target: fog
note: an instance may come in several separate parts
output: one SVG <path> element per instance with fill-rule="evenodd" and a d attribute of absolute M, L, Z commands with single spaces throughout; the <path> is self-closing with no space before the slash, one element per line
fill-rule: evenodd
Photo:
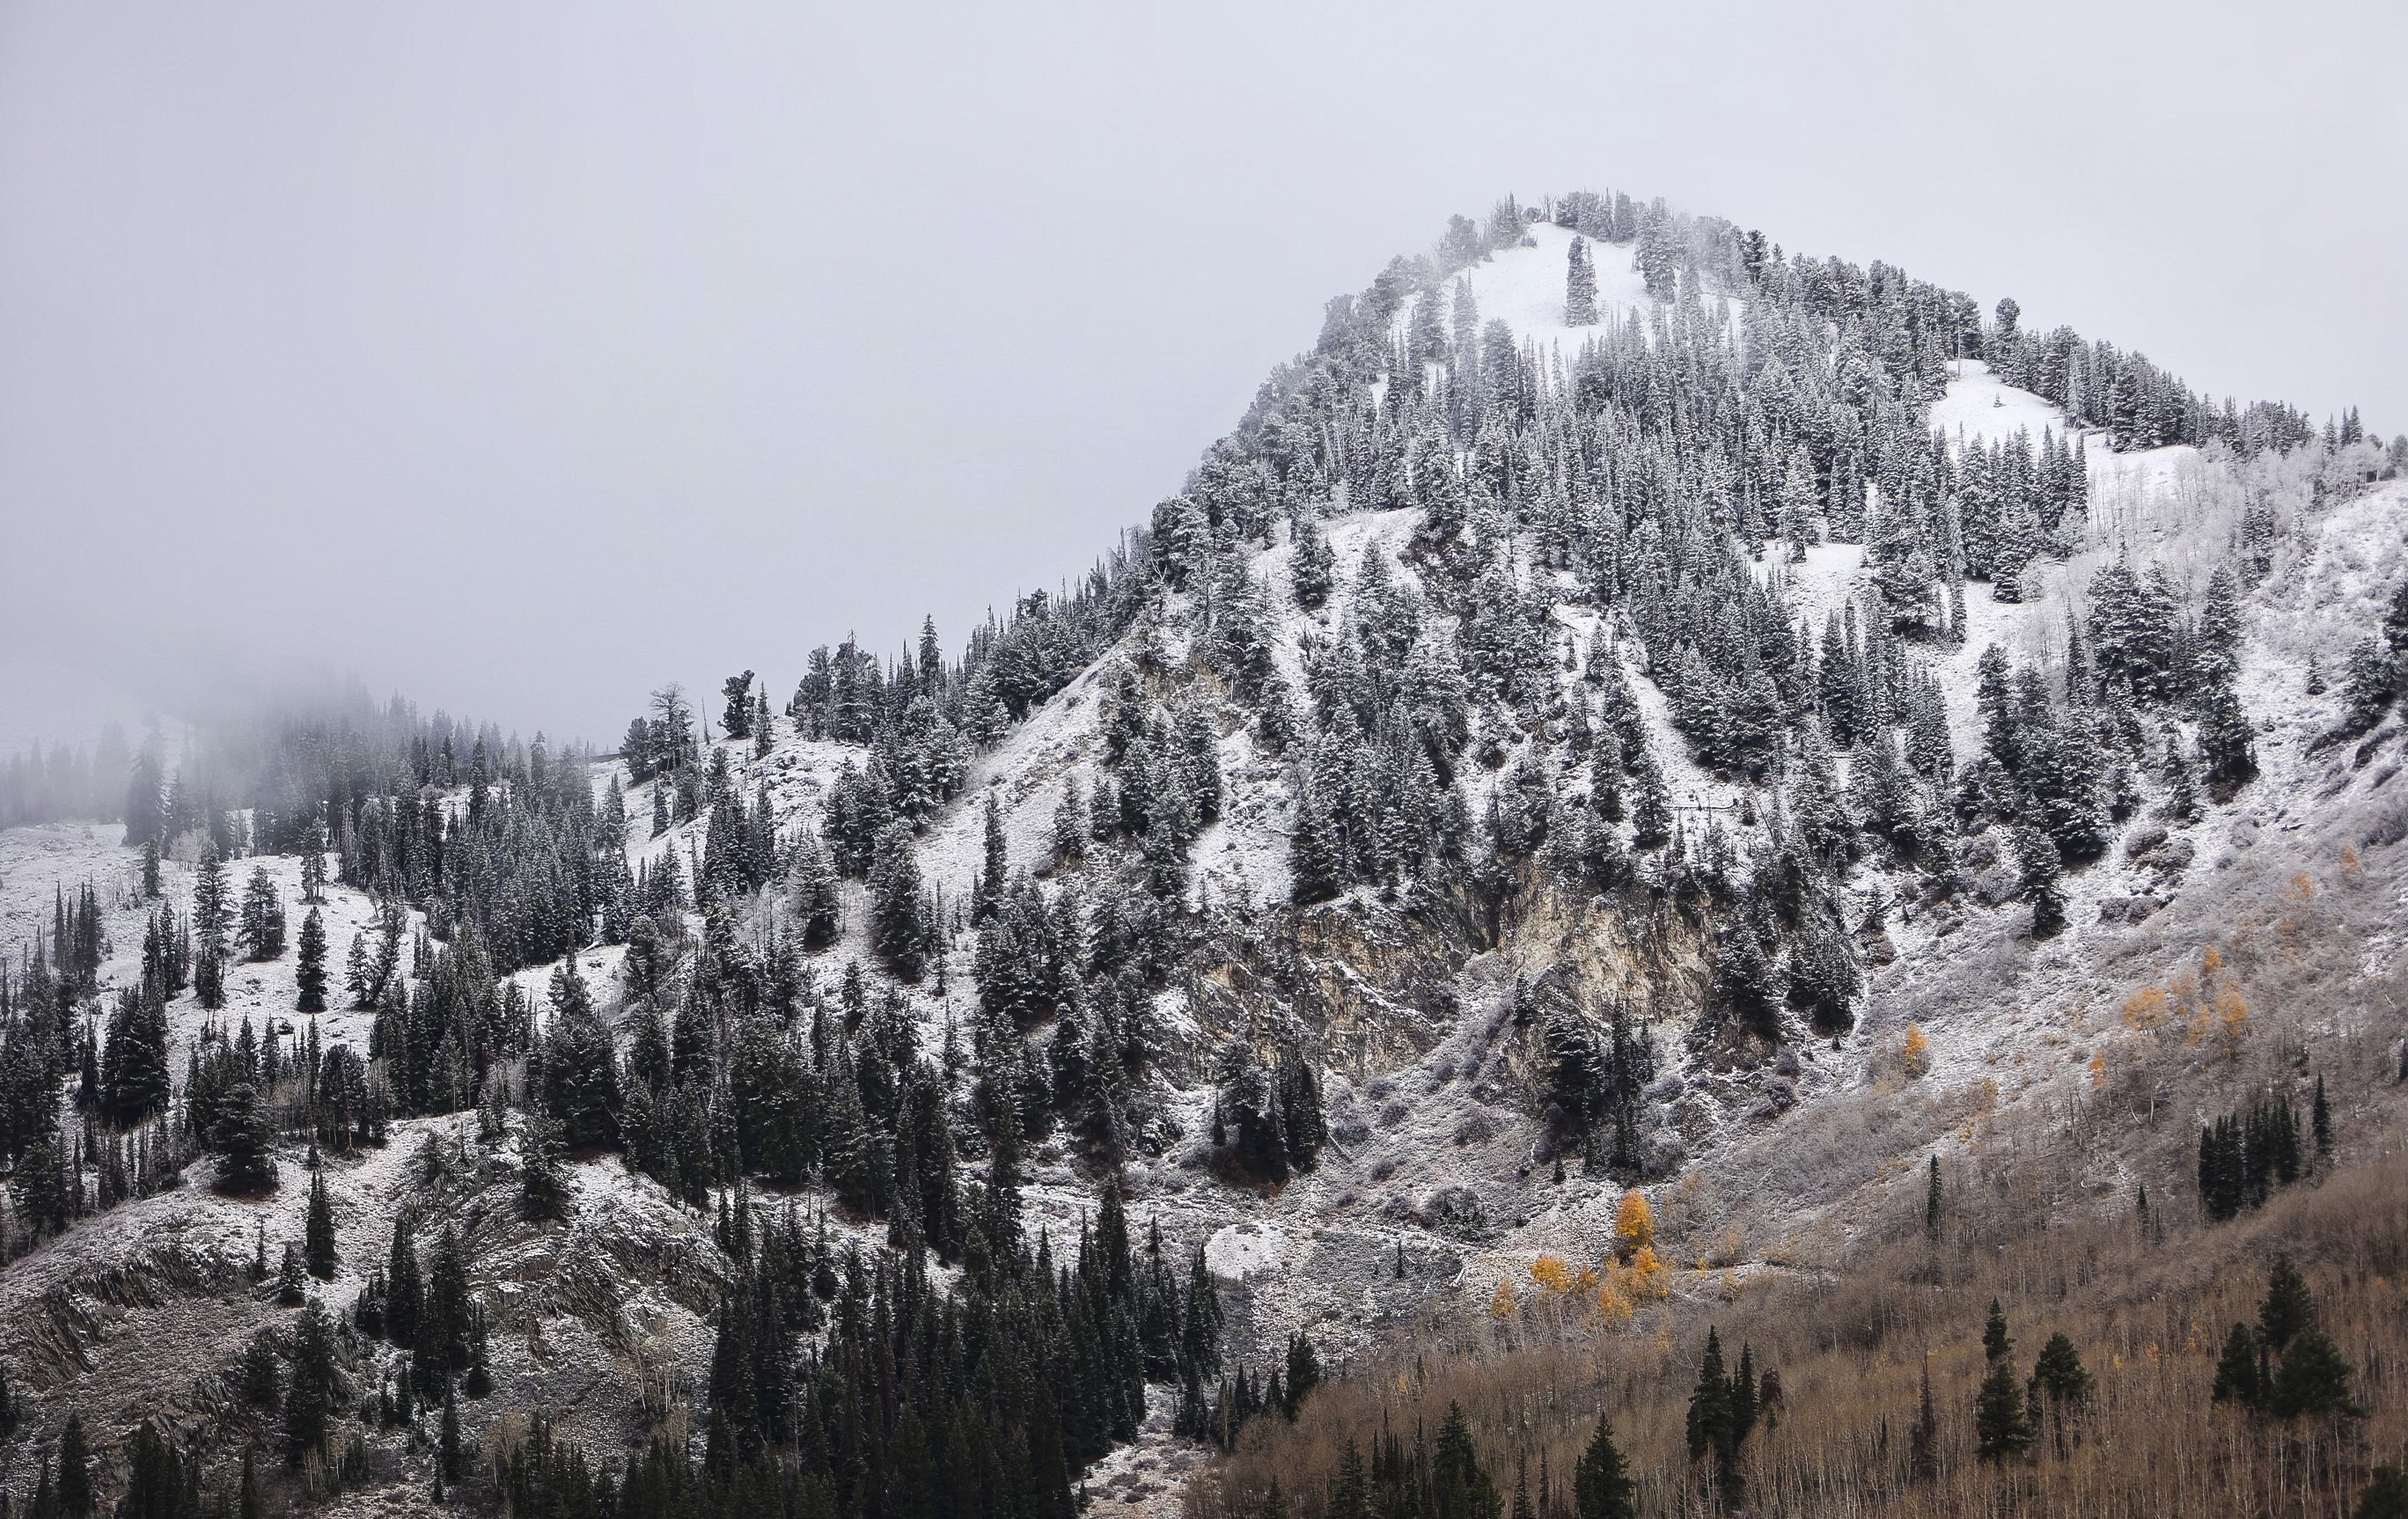
<path fill-rule="evenodd" d="M 757 668 L 781 700 L 810 647 L 848 632 L 894 651 L 933 612 L 950 653 L 989 608 L 1078 573 L 1170 490 L 1276 362 L 1311 343 L 1323 302 L 1502 194 L 1610 187 L 1762 228 L 1790 250 L 1874 259 L 2136 348 L 2213 394 L 2288 398 L 2319 418 L 2354 403 L 2384 437 L 2408 427 L 2408 118 L 2397 93 L 2408 25 L 2397 5 L 2194 6 L 1096 7 L 76 4 L 0 5 L 0 744 L 330 672 L 528 732 L 610 738 L 652 685 Z"/>

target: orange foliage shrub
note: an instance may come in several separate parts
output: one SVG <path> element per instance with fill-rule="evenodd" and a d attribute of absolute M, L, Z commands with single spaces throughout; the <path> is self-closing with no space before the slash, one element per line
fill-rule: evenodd
<path fill-rule="evenodd" d="M 2123 1004 L 2122 1018 L 2126 1027 L 2139 1031 L 2154 1030 L 2163 1027 L 2168 1020 L 2168 996 L 2163 989 L 2151 985 L 2133 992 Z"/>

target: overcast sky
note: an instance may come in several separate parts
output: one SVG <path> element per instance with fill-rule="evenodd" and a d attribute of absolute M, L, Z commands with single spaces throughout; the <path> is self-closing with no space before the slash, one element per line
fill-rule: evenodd
<path fill-rule="evenodd" d="M 758 668 L 782 701 L 809 648 L 852 630 L 891 651 L 933 611 L 951 652 L 984 609 L 1081 571 L 1233 422 L 1270 365 L 1310 344 L 1324 301 L 1500 194 L 1614 188 L 1759 227 L 1789 249 L 1875 260 L 2143 351 L 2211 393 L 2286 397 L 2319 416 L 2354 403 L 2385 437 L 2408 427 L 2408 7 L 2389 4 L 2085 5 L 1183 6 L 437 4 L 0 4 L 0 744 L 211 680 L 247 685 L 328 669 L 522 729 L 612 738 L 651 685 Z"/>

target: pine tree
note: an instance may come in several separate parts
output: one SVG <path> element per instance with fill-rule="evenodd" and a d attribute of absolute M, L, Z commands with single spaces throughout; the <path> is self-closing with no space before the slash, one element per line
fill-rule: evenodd
<path fill-rule="evenodd" d="M 466 1263 L 457 1231 L 448 1223 L 436 1240 L 412 1348 L 412 1369 L 427 1395 L 466 1367 L 472 1306 L 468 1292 Z"/>
<path fill-rule="evenodd" d="M 1636 1483 L 1628 1475 L 1627 1463 L 1613 1440 L 1610 1421 L 1601 1413 L 1592 1437 L 1574 1470 L 1572 1512 L 1575 1519 L 1637 1519 Z"/>
<path fill-rule="evenodd" d="M 976 883 L 973 900 L 972 920 L 974 924 L 983 924 L 991 920 L 1005 889 L 1008 867 L 1007 845 L 998 806 L 993 790 L 988 790 L 983 806 L 983 864 Z"/>
<path fill-rule="evenodd" d="M 2058 1331 L 2046 1341 L 2034 1368 L 2033 1381 L 2053 1405 L 2067 1409 L 2078 1408 L 2086 1398 L 2093 1382 L 2068 1336 Z"/>
<path fill-rule="evenodd" d="M 1943 1194 L 1939 1161 L 1935 1154 L 1928 1159 L 1927 1194 L 1924 1221 L 1926 1238 L 1936 1242 L 1941 1235 Z"/>
<path fill-rule="evenodd" d="M 1670 798 L 1661 772 L 1652 754 L 1643 747 L 1639 750 L 1633 770 L 1635 781 L 1631 809 L 1634 848 L 1650 851 L 1668 842 L 1672 835 L 1672 818 Z"/>
<path fill-rule="evenodd" d="M 456 1395 L 448 1383 L 445 1389 L 437 1445 L 437 1501 L 440 1502 L 440 1489 L 445 1480 L 456 1483 L 466 1474 Z"/>
<path fill-rule="evenodd" d="M 2400 685 L 2398 657 L 2370 638 L 2352 646 L 2344 663 L 2343 698 L 2343 733 L 2353 737 L 2375 726 L 2391 708 Z"/>
<path fill-rule="evenodd" d="M 2286 1419 L 2331 1413 L 2357 1416 L 2362 1412 L 2351 1397 L 2352 1369 L 2325 1331 L 2312 1323 L 2299 1331 L 2282 1355 L 2281 1364 L 2267 1393 L 2267 1405 L 2276 1415 Z"/>
<path fill-rule="evenodd" d="M 2317 1313 L 2313 1295 L 2288 1253 L 2278 1254 L 2270 1272 L 2269 1290 L 2258 1310 L 2258 1335 L 2271 1351 L 2281 1354 L 2296 1336 L 2317 1324 Z"/>
<path fill-rule="evenodd" d="M 281 900 L 265 867 L 255 867 L 246 887 L 240 912 L 239 940 L 250 959 L 267 960 L 280 956 L 284 948 L 286 921 Z"/>
<path fill-rule="evenodd" d="M 278 1178 L 272 1153 L 274 1132 L 270 1114 L 254 1085 L 244 1080 L 225 1093 L 210 1142 L 220 1158 L 217 1184 L 221 1190 L 236 1195 L 251 1195 L 274 1189 Z"/>
<path fill-rule="evenodd" d="M 335 1339 L 329 1321 L 315 1302 L 310 1302 L 299 1313 L 292 1340 L 292 1372 L 284 1399 L 285 1440 L 289 1459 L 297 1467 L 307 1454 L 323 1446 L 335 1410 L 345 1392 L 337 1363 Z"/>
<path fill-rule="evenodd" d="M 129 774 L 122 807 L 125 829 L 122 843 L 129 848 L 137 844 L 156 847 L 168 823 L 164 804 L 165 781 L 156 735 L 136 755 Z"/>
<path fill-rule="evenodd" d="M 319 910 L 313 907 L 306 916 L 299 935 L 296 969 L 297 1010 L 307 1014 L 325 1010 L 327 977 L 325 965 L 326 937 Z"/>
<path fill-rule="evenodd" d="M 58 1512 L 62 1519 L 91 1519 L 93 1510 L 89 1450 L 79 1411 L 70 1410 L 62 1438 L 59 1454 Z"/>
<path fill-rule="evenodd" d="M 1815 523 L 1820 506 L 1813 464 L 1802 444 L 1794 448 L 1785 468 L 1780 497 L 1781 510 L 1781 537 L 1787 542 L 1789 562 L 1804 563 L 1806 546 L 1818 538 Z"/>
<path fill-rule="evenodd" d="M 2331 1121 L 2324 1077 L 2320 1072 L 2316 1078 L 2312 1106 L 2312 1130 L 2315 1154 L 2320 1159 L 2328 1157 L 2331 1150 Z"/>
<path fill-rule="evenodd" d="M 171 1093 L 167 1060 L 168 1033 L 163 998 L 154 987 L 145 992 L 121 992 L 108 1023 L 108 1044 L 94 1067 L 89 1044 L 86 1048 L 85 1092 L 94 1094 L 108 1113 L 120 1124 L 132 1125 L 166 1109 Z"/>
<path fill-rule="evenodd" d="M 281 1394 L 280 1360 L 274 1333 L 263 1329 L 253 1335 L 247 1347 L 241 1363 L 238 1383 L 244 1400 L 256 1407 L 272 1410 L 280 1404 Z"/>
<path fill-rule="evenodd" d="M 312 907 L 323 903 L 326 876 L 325 854 L 328 848 L 324 824 L 313 815 L 301 841 L 300 882 L 303 901 Z"/>
<path fill-rule="evenodd" d="M 2025 825 L 2014 830 L 2014 845 L 2020 867 L 2019 893 L 2032 907 L 2031 932 L 2035 939 L 2053 937 L 2066 926 L 2066 902 L 2062 884 L 2063 864 L 2057 842 L 2040 828 Z"/>
<path fill-rule="evenodd" d="M 1909 1474 L 1914 1481 L 1927 1483 L 1935 1481 L 1939 1472 L 1939 1430 L 1928 1360 L 1922 1372 L 1918 1415 L 1909 1430 Z"/>
<path fill-rule="evenodd" d="M 1341 1448 L 1338 1472 L 1331 1483 L 1329 1501 L 1325 1512 L 1326 1519 L 1374 1519 L 1368 1478 L 1360 1450 L 1353 1437 L 1349 1436 Z M 1614 1519 L 1627 1519 L 1618 1514 Z"/>
<path fill-rule="evenodd" d="M 1310 1337 L 1300 1332 L 1291 1338 L 1286 1354 L 1283 1412 L 1292 1423 L 1305 1397 L 1322 1380 L 1317 1355 Z"/>
<path fill-rule="evenodd" d="M 1077 777 L 1073 775 L 1066 778 L 1063 797 L 1053 819 L 1052 843 L 1055 864 L 1062 867 L 1073 866 L 1083 860 L 1090 836 L 1090 824 Z"/>
<path fill-rule="evenodd" d="M 1734 1445 L 1731 1392 L 1717 1332 L 1712 1327 L 1701 1361 L 1698 1378 L 1688 1405 L 1686 1423 L 1687 1450 L 1693 1461 Z"/>
<path fill-rule="evenodd" d="M 2002 1354 L 1995 1355 L 1977 1397 L 1975 1421 L 1979 1456 L 1985 1460 L 1998 1461 L 2020 1456 L 2028 1451 L 2033 1438 L 2022 1389 L 2010 1358 Z"/>
<path fill-rule="evenodd" d="M 1596 324 L 1598 320 L 1596 273 L 1588 246 L 1584 238 L 1576 234 L 1570 242 L 1568 257 L 1565 324 L 1575 327 Z"/>
<path fill-rule="evenodd" d="M 1326 901 L 1344 888 L 1343 851 L 1330 810 L 1315 782 L 1310 767 L 1299 767 L 1295 804 L 1295 823 L 1290 844 L 1291 897 L 1297 903 Z"/>
<path fill-rule="evenodd" d="M 2398 1467 L 2386 1465 L 2374 1468 L 2368 1484 L 2360 1491 L 2351 1512 L 2351 1519 L 2408 1519 L 2408 1473 Z"/>
<path fill-rule="evenodd" d="M 750 737 L 753 707 L 751 692 L 755 673 L 749 669 L 723 681 L 724 707 L 721 724 L 724 736 L 729 739 L 742 739 Z"/>
<path fill-rule="evenodd" d="M 313 1170 L 305 1225 L 305 1264 L 309 1274 L 322 1281 L 332 1280 L 337 1268 L 337 1240 L 330 1199 L 322 1170 Z"/>
<path fill-rule="evenodd" d="M 807 829 L 796 842 L 789 905 L 800 928 L 802 947 L 810 953 L 833 946 L 838 936 L 841 899 L 839 880 L 817 834 Z"/>
<path fill-rule="evenodd" d="M 1291 589 L 1298 609 L 1314 611 L 1325 606 L 1333 585 L 1335 556 L 1331 546 L 1309 510 L 1297 514 L 1292 534 L 1292 551 L 1289 566 Z"/>
<path fill-rule="evenodd" d="M 572 954 L 554 970 L 549 990 L 553 1014 L 540 1051 L 544 1110 L 561 1125 L 563 1142 L 574 1146 L 608 1143 L 617 1139 L 622 1099 L 613 1038 L 593 1003 Z"/>
<path fill-rule="evenodd" d="M 888 824 L 877 837 L 869 876 L 871 900 L 869 927 L 872 949 L 899 981 L 917 982 L 924 969 L 928 942 L 925 903 L 909 825 L 899 821 Z"/>
<path fill-rule="evenodd" d="M 420 1263 L 413 1240 L 414 1221 L 406 1208 L 395 1220 L 386 1275 L 385 1336 L 393 1344 L 406 1348 L 413 1344 L 423 1302 L 423 1287 Z"/>
<path fill-rule="evenodd" d="M 1742 1443 L 1754 1428 L 1759 1411 L 1757 1384 L 1752 1348 L 1743 1343 L 1739 1367 L 1731 1382 L 1733 1444 Z"/>
<path fill-rule="evenodd" d="M 2199 749 L 2204 775 L 2212 794 L 2220 799 L 2230 797 L 2233 792 L 2258 774 L 2253 728 L 2229 682 L 2220 681 L 2209 687 L 2199 724 Z"/>
<path fill-rule="evenodd" d="M 481 1304 L 472 1305 L 468 1371 L 461 1388 L 470 1398 L 481 1398 L 490 1395 L 494 1387 L 489 1360 L 489 1332 L 486 1313 Z"/>
<path fill-rule="evenodd" d="M 1502 1501 L 1476 1452 L 1460 1403 L 1451 1402 L 1431 1459 L 1429 1495 L 1432 1512 L 1445 1519 L 1485 1519 L 1498 1513 Z"/>
<path fill-rule="evenodd" d="M 1512 1507 L 1512 1519 L 1537 1519 L 1537 1513 L 1530 1496 L 1527 1480 L 1526 1456 L 1518 1466 L 1515 1490 Z"/>
<path fill-rule="evenodd" d="M 208 1012 L 226 1005 L 226 950 L 216 944 L 203 944 L 193 958 L 193 995 Z"/>
<path fill-rule="evenodd" d="M 223 963 L 230 920 L 222 863 L 213 842 L 204 846 L 195 877 L 192 926 L 198 941 L 194 966 L 194 990 L 203 1009 L 213 1010 L 223 1006 Z"/>
<path fill-rule="evenodd" d="M 363 1009 L 372 1005 L 374 993 L 380 990 L 371 986 L 369 953 L 365 934 L 355 932 L 351 938 L 346 959 L 345 984 L 352 1009 Z"/>
<path fill-rule="evenodd" d="M 560 1128 L 548 1115 L 530 1114 L 521 1127 L 521 1206 L 525 1217 L 538 1220 L 558 1218 L 565 1212 L 571 1190 L 559 1138 Z"/>
<path fill-rule="evenodd" d="M 1989 1309 L 1983 1336 L 1983 1344 L 1986 1359 L 1994 1363 L 2006 1358 L 2011 1354 L 2014 1342 L 2009 1331 L 2000 1300 L 1994 1297 Z"/>

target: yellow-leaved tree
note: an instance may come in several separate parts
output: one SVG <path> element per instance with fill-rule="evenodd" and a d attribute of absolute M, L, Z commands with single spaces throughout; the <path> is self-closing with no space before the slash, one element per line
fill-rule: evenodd
<path fill-rule="evenodd" d="M 1566 1260 L 1552 1254 L 1541 1254 L 1528 1268 L 1534 1283 L 1548 1293 L 1560 1295 L 1575 1285 L 1575 1275 Z"/>
<path fill-rule="evenodd" d="M 1640 1246 L 1627 1262 L 1611 1263 L 1594 1290 L 1599 1311 L 1608 1326 L 1623 1323 L 1634 1314 L 1637 1305 L 1669 1296 L 1669 1272 L 1651 1247 Z"/>
<path fill-rule="evenodd" d="M 1670 1288 L 1667 1269 L 1651 1247 L 1641 1247 L 1633 1256 L 1627 1268 L 1627 1283 L 1633 1298 L 1640 1300 L 1652 1300 L 1668 1295 Z"/>
<path fill-rule="evenodd" d="M 1910 1022 L 1904 1038 L 1903 1055 L 1905 1068 L 1911 1077 L 1919 1078 L 1927 1074 L 1930 1067 L 1929 1041 L 1917 1023 Z"/>
<path fill-rule="evenodd" d="M 1655 1236 L 1651 1209 L 1644 1196 L 1636 1189 L 1624 1194 L 1616 1209 L 1614 1229 L 1614 1252 L 1618 1259 L 1627 1262 L 1640 1250 L 1652 1246 Z"/>
<path fill-rule="evenodd" d="M 2166 991 L 2152 984 L 2129 994 L 2123 1006 L 2122 1018 L 2126 1027 L 2140 1031 L 2155 1030 L 2166 1025 L 2169 1016 L 2169 1000 Z"/>
<path fill-rule="evenodd" d="M 1509 1278 L 1500 1277 L 1492 1295 L 1489 1310 L 1493 1317 L 1502 1319 L 1512 1315 L 1518 1305 Z"/>

